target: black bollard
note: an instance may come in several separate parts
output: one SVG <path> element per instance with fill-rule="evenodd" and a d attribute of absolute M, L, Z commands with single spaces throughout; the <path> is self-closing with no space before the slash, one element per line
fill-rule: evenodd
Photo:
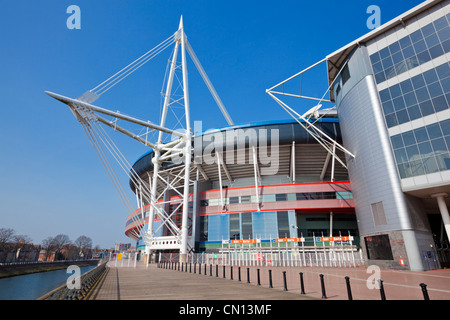
<path fill-rule="evenodd" d="M 181 263 L 181 270 L 183 273 L 184 269 L 184 263 Z"/>
<path fill-rule="evenodd" d="M 205 262 L 204 269 L 204 275 L 207 275 L 207 265 Z"/>
<path fill-rule="evenodd" d="M 286 275 L 286 271 L 283 271 L 283 275 L 284 289 L 283 289 L 284 291 L 288 291 L 287 286 Z"/>
<path fill-rule="evenodd" d="M 194 263 L 194 275 L 196 272 L 196 263 Z"/>
<path fill-rule="evenodd" d="M 322 297 L 323 299 L 327 299 L 326 294 L 324 280 L 324 275 L 322 274 L 318 275 L 320 276 L 321 286 L 322 293 Z"/>
<path fill-rule="evenodd" d="M 218 277 L 218 266 L 216 263 L 216 277 Z"/>
<path fill-rule="evenodd" d="M 238 270 L 238 281 L 241 281 L 241 273 L 240 270 L 241 272 L 241 268 L 239 265 Z"/>
<path fill-rule="evenodd" d="M 348 300 L 353 300 L 352 297 L 352 295 L 350 283 L 350 279 L 347 275 L 345 278 L 347 290 L 348 296 Z"/>
<path fill-rule="evenodd" d="M 300 279 L 300 284 L 301 292 L 300 292 L 301 294 L 305 294 L 304 285 L 303 277 L 303 273 L 301 272 L 299 273 Z"/>
<path fill-rule="evenodd" d="M 233 266 L 230 266 L 230 279 L 233 280 Z"/>
<path fill-rule="evenodd" d="M 384 290 L 383 282 L 380 278 L 379 281 L 379 285 L 380 289 L 379 287 L 380 290 L 381 300 L 386 300 L 386 298 Z"/>
<path fill-rule="evenodd" d="M 268 270 L 269 274 L 269 288 L 273 288 L 272 281 L 272 270 Z"/>
<path fill-rule="evenodd" d="M 226 278 L 226 274 L 225 265 L 223 265 L 223 278 Z"/>
<path fill-rule="evenodd" d="M 189 266 L 189 272 L 192 273 L 192 263 L 190 263 Z"/>
<path fill-rule="evenodd" d="M 247 283 L 250 283 L 250 272 L 248 266 L 247 269 Z"/>
<path fill-rule="evenodd" d="M 210 264 L 210 276 L 212 276 L 212 264 Z"/>
<path fill-rule="evenodd" d="M 257 285 L 260 286 L 261 285 L 260 280 L 260 270 L 258 267 L 257 272 Z"/>
<path fill-rule="evenodd" d="M 422 287 L 422 291 L 424 298 L 424 300 L 430 300 L 427 290 L 427 285 L 423 283 L 420 283 L 421 289 Z"/>

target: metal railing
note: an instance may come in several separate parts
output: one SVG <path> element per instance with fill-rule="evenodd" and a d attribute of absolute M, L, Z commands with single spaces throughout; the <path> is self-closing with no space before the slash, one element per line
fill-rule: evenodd
<path fill-rule="evenodd" d="M 108 261 L 104 259 L 96 267 L 81 275 L 79 280 L 80 286 L 77 288 L 68 288 L 67 283 L 53 290 L 37 299 L 38 300 L 80 300 L 85 299 L 88 294 L 93 288 L 98 281 L 100 280 L 107 270 L 106 266 Z"/>

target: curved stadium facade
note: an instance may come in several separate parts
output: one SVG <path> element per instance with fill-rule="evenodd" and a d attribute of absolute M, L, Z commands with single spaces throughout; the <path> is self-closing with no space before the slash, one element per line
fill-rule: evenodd
<path fill-rule="evenodd" d="M 190 180 L 194 182 L 190 189 L 188 225 L 189 236 L 195 239 L 195 252 L 218 252 L 226 242 L 243 243 L 258 242 L 261 247 L 270 246 L 275 239 L 291 239 L 304 237 L 306 245 L 313 245 L 313 236 L 352 235 L 358 244 L 358 231 L 351 188 L 347 171 L 341 164 L 335 163 L 329 153 L 306 131 L 295 120 L 252 123 L 212 130 L 195 135 L 191 143 L 195 154 L 192 165 L 196 168 L 191 173 Z M 139 227 L 147 228 L 150 206 L 147 202 L 128 216 L 125 234 L 138 241 Z M 181 228 L 182 204 L 176 190 L 165 190 L 159 189 L 160 205 L 164 205 L 175 223 Z M 153 231 L 158 230 L 152 248 L 159 248 L 161 252 L 171 252 L 172 240 L 164 240 L 171 232 L 162 225 L 162 221 L 156 214 L 153 223 Z M 133 168 L 145 182 L 153 175 L 153 151 L 149 151 L 134 163 Z M 315 125 L 338 142 L 342 141 L 338 118 L 321 118 Z M 176 161 L 164 165 L 161 175 L 165 179 L 175 179 L 185 167 Z M 130 187 L 136 192 L 131 182 Z M 344 159 L 343 154 L 337 154 Z"/>

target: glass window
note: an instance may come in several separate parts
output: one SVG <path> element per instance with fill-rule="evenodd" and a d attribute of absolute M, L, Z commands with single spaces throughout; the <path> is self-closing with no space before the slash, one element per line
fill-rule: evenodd
<path fill-rule="evenodd" d="M 404 142 L 405 146 L 409 146 L 417 143 L 416 142 L 414 135 L 412 131 L 409 131 L 401 134 Z"/>
<path fill-rule="evenodd" d="M 439 30 L 449 25 L 448 24 L 448 23 L 445 16 L 443 17 L 442 17 L 434 21 L 433 23 L 436 30 Z"/>
<path fill-rule="evenodd" d="M 391 57 L 390 56 L 386 58 L 381 61 L 383 68 L 386 69 L 393 66 L 393 62 Z"/>
<path fill-rule="evenodd" d="M 288 194 L 287 195 L 287 200 L 290 201 L 296 201 L 296 194 L 294 193 L 290 193 Z"/>
<path fill-rule="evenodd" d="M 246 212 L 241 214 L 242 226 L 242 235 L 243 239 L 251 239 L 253 238 L 252 223 L 252 213 L 250 212 Z"/>
<path fill-rule="evenodd" d="M 395 113 L 393 113 L 385 116 L 386 120 L 386 121 L 388 128 L 393 127 L 397 125 L 398 125 L 397 119 Z"/>
<path fill-rule="evenodd" d="M 275 196 L 274 194 L 269 194 L 271 195 L 263 195 L 263 202 L 272 202 L 276 201 Z"/>
<path fill-rule="evenodd" d="M 380 58 L 383 59 L 384 59 L 390 56 L 390 53 L 388 47 L 384 48 L 379 51 Z"/>
<path fill-rule="evenodd" d="M 406 152 L 408 156 L 409 161 L 411 161 L 419 159 L 420 157 L 419 151 L 417 145 L 414 145 L 406 147 Z"/>
<path fill-rule="evenodd" d="M 442 43 L 450 38 L 450 27 L 446 26 L 448 27 L 443 28 L 443 29 L 438 31 L 437 33 L 439 38 Z"/>
<path fill-rule="evenodd" d="M 391 137 L 391 141 L 394 149 L 400 148 L 404 146 L 403 141 L 401 134 L 398 134 Z"/>
<path fill-rule="evenodd" d="M 309 200 L 309 194 L 307 193 L 296 193 L 296 199 L 297 201 L 302 200 Z"/>
<path fill-rule="evenodd" d="M 390 92 L 389 94 L 389 89 L 384 89 L 379 92 L 380 96 L 381 102 L 385 102 L 391 99 Z"/>
<path fill-rule="evenodd" d="M 450 153 L 441 153 L 443 154 L 439 154 L 436 158 L 439 170 L 441 171 L 450 169 Z"/>
<path fill-rule="evenodd" d="M 286 201 L 287 199 L 287 194 L 276 194 L 276 201 Z"/>
<path fill-rule="evenodd" d="M 348 64 L 342 69 L 341 75 L 342 79 L 342 83 L 343 85 L 347 82 L 350 77 L 350 74 Z"/>
<path fill-rule="evenodd" d="M 229 203 L 231 204 L 235 204 L 239 203 L 239 197 L 230 197 L 229 199 Z"/>
<path fill-rule="evenodd" d="M 281 238 L 286 238 L 290 237 L 289 221 L 288 212 L 289 211 L 279 211 L 277 212 L 278 232 L 278 237 Z"/>
<path fill-rule="evenodd" d="M 433 83 L 428 86 L 428 90 L 431 97 L 434 98 L 443 95 L 443 91 L 439 82 L 434 82 L 436 83 Z"/>
<path fill-rule="evenodd" d="M 374 73 L 378 73 L 382 71 L 383 71 L 383 67 L 381 63 L 382 62 L 379 62 L 375 63 L 372 65 Z"/>
<path fill-rule="evenodd" d="M 423 40 L 423 36 L 421 31 L 420 29 L 410 34 L 410 37 L 413 43 L 415 43 L 421 40 L 422 38 Z"/>
<path fill-rule="evenodd" d="M 450 135 L 450 119 L 446 119 L 448 120 L 441 121 L 440 123 L 442 130 L 443 134 L 446 135 Z"/>
<path fill-rule="evenodd" d="M 410 58 L 414 56 L 415 54 L 415 52 L 412 46 L 410 46 L 402 50 L 403 53 L 403 57 L 404 56 L 406 60 L 406 58 Z"/>
<path fill-rule="evenodd" d="M 444 96 L 444 95 L 437 97 L 432 99 L 433 105 L 436 112 L 438 112 L 444 110 L 448 108 L 448 105 L 446 100 Z"/>
<path fill-rule="evenodd" d="M 431 139 L 433 139 L 438 138 L 443 136 L 442 133 L 439 123 L 436 123 L 426 126 L 427 131 L 430 138 Z"/>
<path fill-rule="evenodd" d="M 419 103 L 427 100 L 431 98 L 430 97 L 428 91 L 426 87 L 424 87 L 417 89 L 416 92 L 417 99 Z"/>
<path fill-rule="evenodd" d="M 449 63 L 445 63 L 437 67 L 436 68 L 437 73 L 440 79 L 443 79 L 449 76 L 450 76 L 450 68 L 448 64 Z"/>
<path fill-rule="evenodd" d="M 229 224 L 230 240 L 236 240 L 240 239 L 240 214 L 238 213 L 234 213 L 236 214 L 229 214 Z"/>
<path fill-rule="evenodd" d="M 420 109 L 418 105 L 414 105 L 412 106 L 407 108 L 410 119 L 412 121 L 422 117 L 422 115 Z"/>
<path fill-rule="evenodd" d="M 410 92 L 406 94 L 405 93 L 404 98 L 405 102 L 407 106 L 410 106 L 418 103 L 417 102 L 416 96 L 414 92 Z"/>
<path fill-rule="evenodd" d="M 446 146 L 446 144 L 443 138 L 439 138 L 437 139 L 431 140 L 431 143 L 435 154 L 446 153 L 448 150 Z"/>
<path fill-rule="evenodd" d="M 393 106 L 394 104 L 394 109 L 397 111 L 404 109 L 406 106 L 405 104 L 402 96 L 395 98 L 392 100 Z"/>
<path fill-rule="evenodd" d="M 393 54 L 399 51 L 400 50 L 400 46 L 399 42 L 396 42 L 392 43 L 392 44 L 388 46 L 391 53 L 392 54 Z"/>
<path fill-rule="evenodd" d="M 396 64 L 404 60 L 404 58 L 402 52 L 400 51 L 401 52 L 394 53 L 392 56 L 393 63 Z"/>
<path fill-rule="evenodd" d="M 428 47 L 429 48 L 433 47 L 438 44 L 440 44 L 440 42 L 438 36 L 435 34 L 433 34 L 425 38 L 425 41 Z"/>
<path fill-rule="evenodd" d="M 200 241 L 208 241 L 208 216 L 200 216 Z"/>
<path fill-rule="evenodd" d="M 400 85 L 398 84 L 391 86 L 389 89 L 392 99 L 393 99 L 400 96 L 402 93 L 400 87 Z"/>
<path fill-rule="evenodd" d="M 241 196 L 241 203 L 250 203 L 251 201 L 251 196 Z"/>
<path fill-rule="evenodd" d="M 424 165 L 425 171 L 428 175 L 429 174 L 440 171 L 437 165 L 435 157 L 427 157 L 429 158 L 425 158 L 422 160 Z"/>
<path fill-rule="evenodd" d="M 403 163 L 408 161 L 408 160 L 405 148 L 399 148 L 401 149 L 396 149 L 394 152 L 397 163 Z"/>
<path fill-rule="evenodd" d="M 408 113 L 406 109 L 404 109 L 397 112 L 397 119 L 399 124 L 402 124 L 410 121 Z"/>
<path fill-rule="evenodd" d="M 400 83 L 400 86 L 402 90 L 403 94 L 405 94 L 412 91 L 413 89 L 413 87 L 410 79 L 408 79 Z"/>
<path fill-rule="evenodd" d="M 426 51 L 421 52 L 417 54 L 417 58 L 419 62 L 419 64 L 422 64 L 431 60 L 431 56 L 427 49 Z"/>
<path fill-rule="evenodd" d="M 386 115 L 391 113 L 394 112 L 394 108 L 393 104 L 391 100 L 390 100 L 386 102 L 385 102 L 382 104 L 384 113 Z"/>
<path fill-rule="evenodd" d="M 438 80 L 437 74 L 434 68 L 423 73 L 424 78 L 426 83 L 429 84 L 430 84 Z"/>
<path fill-rule="evenodd" d="M 434 59 L 444 54 L 444 51 L 441 45 L 439 44 L 430 48 L 429 51 L 431 58 Z"/>
<path fill-rule="evenodd" d="M 425 42 L 422 38 L 421 40 L 413 44 L 413 46 L 415 50 L 416 54 L 418 54 L 422 52 L 427 49 L 427 47 Z"/>
<path fill-rule="evenodd" d="M 420 74 L 418 75 L 411 78 L 411 79 L 414 89 L 416 89 L 416 90 L 424 86 L 425 86 L 425 82 L 422 74 Z"/>
<path fill-rule="evenodd" d="M 426 37 L 431 35 L 435 33 L 435 31 L 434 27 L 432 23 L 431 23 L 427 25 L 422 28 L 422 34 Z"/>
<path fill-rule="evenodd" d="M 368 259 L 373 260 L 393 260 L 393 257 L 389 237 L 387 234 L 383 235 L 369 236 L 364 238 L 368 257 Z"/>
<path fill-rule="evenodd" d="M 378 52 L 373 53 L 375 54 L 370 55 L 370 59 L 372 64 L 373 64 L 380 61 L 380 56 Z"/>
<path fill-rule="evenodd" d="M 423 127 L 417 129 L 415 129 L 414 132 L 415 137 L 418 143 L 426 141 L 430 140 L 429 139 L 426 129 Z"/>
<path fill-rule="evenodd" d="M 407 36 L 399 40 L 399 43 L 402 49 L 404 49 L 412 45 L 412 43 L 409 36 Z"/>
<path fill-rule="evenodd" d="M 427 157 L 432 156 L 433 152 L 431 145 L 432 144 L 428 141 L 421 143 L 418 144 L 419 151 L 423 159 Z"/>
<path fill-rule="evenodd" d="M 426 174 L 425 173 L 424 168 L 421 160 L 411 161 L 410 164 L 411 172 L 412 176 L 417 176 Z"/>
<path fill-rule="evenodd" d="M 376 74 L 375 73 L 375 77 L 376 83 L 380 83 L 386 80 L 386 78 L 384 72 L 380 72 Z M 338 95 L 337 89 L 336 91 L 336 95 Z"/>
<path fill-rule="evenodd" d="M 401 179 L 407 178 L 412 176 L 410 168 L 408 163 L 402 163 L 397 165 L 398 169 Z"/>
<path fill-rule="evenodd" d="M 420 109 L 423 116 L 426 116 L 434 113 L 434 109 L 430 100 L 428 100 L 424 102 L 419 104 Z"/>

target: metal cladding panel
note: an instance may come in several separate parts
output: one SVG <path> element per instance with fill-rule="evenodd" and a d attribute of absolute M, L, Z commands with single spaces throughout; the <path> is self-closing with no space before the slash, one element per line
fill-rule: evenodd
<path fill-rule="evenodd" d="M 356 158 L 347 158 L 350 179 L 352 183 L 352 188 L 359 229 L 362 235 L 385 231 L 411 229 L 411 224 L 391 150 L 387 130 L 382 115 L 376 87 L 372 75 L 367 75 L 348 92 L 339 105 L 339 115 L 344 144 L 347 149 L 354 154 Z M 387 225 L 375 225 L 370 205 L 382 201 L 386 216 Z"/>

